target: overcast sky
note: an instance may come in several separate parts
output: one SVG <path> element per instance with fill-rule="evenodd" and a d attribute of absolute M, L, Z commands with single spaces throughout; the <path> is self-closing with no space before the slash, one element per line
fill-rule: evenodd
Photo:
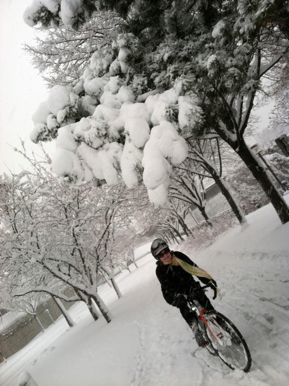
<path fill-rule="evenodd" d="M 45 100 L 47 96 L 45 86 L 37 72 L 32 66 L 30 58 L 21 48 L 24 43 L 32 41 L 34 32 L 32 28 L 27 26 L 23 20 L 23 13 L 26 6 L 30 4 L 32 0 L 0 0 L 0 105 L 0 173 L 7 170 L 7 166 L 14 171 L 20 171 L 22 162 L 14 153 L 10 145 L 15 146 L 19 145 L 19 136 L 29 143 L 29 134 L 32 128 L 31 116 L 41 101 Z"/>

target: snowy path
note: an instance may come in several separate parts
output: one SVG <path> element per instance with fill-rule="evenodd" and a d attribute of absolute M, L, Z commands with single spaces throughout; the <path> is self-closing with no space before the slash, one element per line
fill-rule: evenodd
<path fill-rule="evenodd" d="M 288 244 L 289 224 L 281 226 L 270 210 L 266 208 L 249 217 L 250 225 L 246 227 L 233 229 L 219 239 L 210 247 L 194 255 L 197 263 L 212 273 L 217 280 L 223 294 L 215 303 L 216 308 L 233 320 L 245 337 L 251 350 L 253 362 L 249 375 L 239 371 L 232 371 L 205 350 L 197 348 L 191 333 L 176 309 L 166 304 L 162 298 L 159 285 L 154 275 L 154 263 L 150 256 L 143 258 L 139 269 L 119 279 L 119 285 L 124 295 L 121 300 L 115 301 L 110 290 L 105 290 L 103 295 L 112 310 L 113 320 L 108 326 L 103 319 L 95 323 L 87 316 L 82 315 L 82 319 L 75 328 L 69 330 L 49 345 L 49 338 L 42 337 L 43 350 L 33 348 L 33 344 L 28 346 L 21 352 L 30 356 L 28 363 L 24 364 L 23 357 L 18 361 L 13 357 L 0 367 L 0 386 L 16 386 L 17 373 L 24 367 L 30 372 L 39 386 L 185 386 L 190 385 L 213 386 L 284 386 L 289 384 L 289 249 Z M 192 249 L 193 242 L 183 244 L 182 251 L 189 253 Z M 14 359 L 14 367 L 12 372 L 11 365 Z"/>

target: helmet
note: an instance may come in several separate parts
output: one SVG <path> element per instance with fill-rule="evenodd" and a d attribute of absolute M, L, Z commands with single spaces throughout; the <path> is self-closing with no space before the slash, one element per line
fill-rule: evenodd
<path fill-rule="evenodd" d="M 169 247 L 167 243 L 163 240 L 159 238 L 158 238 L 154 240 L 151 245 L 151 254 L 156 258 L 160 252 L 166 249 L 169 249 Z"/>

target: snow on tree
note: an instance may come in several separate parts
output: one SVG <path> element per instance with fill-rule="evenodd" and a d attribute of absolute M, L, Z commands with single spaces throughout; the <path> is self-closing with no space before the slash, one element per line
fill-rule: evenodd
<path fill-rule="evenodd" d="M 106 186 L 98 187 L 92 181 L 84 184 L 72 186 L 54 177 L 42 166 L 37 165 L 33 172 L 24 172 L 7 180 L 2 186 L 1 193 L 1 213 L 4 220 L 5 233 L 1 234 L 1 260 L 12 281 L 13 291 L 14 296 L 26 296 L 31 293 L 48 294 L 58 298 L 70 301 L 81 300 L 87 304 L 94 318 L 99 318 L 94 309 L 96 304 L 107 321 L 110 321 L 109 311 L 98 294 L 97 288 L 111 268 L 110 262 L 114 240 L 114 220 L 118 223 L 118 228 L 123 229 L 116 213 L 120 209 L 122 200 L 121 187 L 111 188 Z M 65 287 L 69 287 L 75 291 L 76 295 L 72 300 L 62 293 Z M 125 218 L 122 215 L 122 224 L 126 227 Z"/>
<path fill-rule="evenodd" d="M 24 48 L 27 53 L 32 57 L 32 63 L 39 71 L 42 77 L 51 87 L 55 85 L 68 85 L 72 82 L 78 80 L 88 63 L 92 55 L 100 46 L 104 46 L 110 44 L 113 37 L 115 37 L 118 31 L 116 27 L 122 21 L 112 12 L 99 12 L 76 30 L 66 25 L 62 25 L 57 28 L 51 27 L 47 29 L 39 31 L 39 35 L 32 44 L 26 44 Z"/>
<path fill-rule="evenodd" d="M 92 11 L 95 9 L 94 2 L 95 1 L 89 0 L 33 0 L 32 4 L 25 10 L 24 19 L 27 24 L 31 26 L 36 25 L 39 21 L 44 26 L 48 27 L 50 25 L 59 25 L 61 20 L 64 24 L 69 26 L 76 27 L 83 23 L 87 17 L 91 15 Z"/>
<path fill-rule="evenodd" d="M 130 88 L 137 101 L 145 102 L 150 115 L 147 122 L 151 128 L 150 137 L 142 150 L 145 158 L 147 152 L 154 158 L 162 172 L 151 176 L 146 171 L 146 161 L 142 165 L 144 169 L 143 177 L 152 200 L 161 205 L 166 199 L 169 173 L 175 162 L 182 162 L 179 156 L 183 151 L 183 161 L 186 156 L 186 151 L 180 136 L 195 135 L 202 135 L 208 131 L 216 133 L 234 149 L 246 164 L 263 189 L 275 208 L 282 222 L 289 221 L 289 210 L 285 202 L 266 172 L 246 143 L 244 136 L 254 105 L 256 95 L 260 88 L 260 81 L 284 56 L 288 48 L 288 29 L 283 21 L 288 19 L 287 3 L 281 0 L 273 2 L 262 0 L 253 3 L 241 0 L 236 3 L 214 1 L 210 2 L 199 2 L 189 1 L 152 3 L 141 0 L 116 2 L 85 2 L 82 8 L 79 2 L 68 19 L 62 22 L 77 25 L 96 4 L 100 7 L 114 9 L 125 21 L 128 34 L 121 35 L 113 47 L 114 55 L 107 75 L 120 76 L 125 86 Z M 152 135 L 156 126 L 163 127 L 162 121 L 172 124 L 171 117 L 175 114 L 180 114 L 178 125 L 174 127 L 178 140 L 177 150 L 170 159 L 163 154 L 151 138 L 157 138 Z M 104 123 L 109 126 L 109 147 L 102 156 L 106 163 L 117 165 L 116 157 L 112 159 L 108 154 L 112 140 L 123 145 L 129 140 L 136 147 L 131 134 L 131 129 L 125 130 L 126 122 L 118 117 L 111 122 L 106 118 Z M 83 77 L 85 93 L 98 99 L 103 96 L 105 76 L 91 75 L 91 68 Z M 48 7 L 44 7 L 46 11 L 42 24 L 55 22 L 62 16 L 60 9 L 68 0 L 61 2 L 57 12 L 47 15 Z M 114 109 L 121 109 L 113 96 L 98 102 Z M 29 12 L 29 21 L 41 22 L 39 10 Z M 168 135 L 173 141 L 172 129 L 167 129 Z M 146 94 L 157 89 L 158 96 Z M 182 87 L 177 87 L 179 77 L 182 77 Z M 69 164 L 73 166 L 75 162 L 71 159 Z"/>
<path fill-rule="evenodd" d="M 178 102 L 178 95 L 181 91 L 180 81 L 176 81 L 176 86 L 164 92 L 150 96 L 143 102 L 137 102 L 133 88 L 125 85 L 125 81 L 120 74 L 124 75 L 129 71 L 128 58 L 134 39 L 131 34 L 127 35 L 123 34 L 118 36 L 116 43 L 117 51 L 117 57 L 113 60 L 112 52 L 106 48 L 106 55 L 101 57 L 102 50 L 92 57 L 89 65 L 74 89 L 62 86 L 54 86 L 51 90 L 47 100 L 33 116 L 35 127 L 30 138 L 35 142 L 46 140 L 56 137 L 56 152 L 52 166 L 54 171 L 61 176 L 69 176 L 74 180 L 85 180 L 93 176 L 110 184 L 117 184 L 122 178 L 129 188 L 135 186 L 141 178 L 140 171 L 143 167 L 143 180 L 148 189 L 148 193 L 154 203 L 162 205 L 167 201 L 167 190 L 171 165 L 178 165 L 186 158 L 187 146 L 183 138 L 178 134 L 177 127 L 167 119 L 167 109 Z M 77 119 L 79 112 L 79 105 L 84 97 L 79 97 L 80 93 L 85 93 L 85 97 L 94 98 L 95 107 L 92 116 L 84 117 L 73 123 Z M 100 77 L 104 69 L 109 72 Z"/>
<path fill-rule="evenodd" d="M 276 138 L 282 135 L 289 135 L 289 126 L 288 97 L 289 92 L 288 75 L 288 54 L 283 64 L 273 72 L 273 78 L 274 80 L 277 76 L 278 82 L 274 83 L 272 80 L 266 88 L 266 96 L 260 101 L 261 109 L 267 106 L 268 126 L 266 127 L 260 123 L 258 132 L 256 134 L 258 141 L 262 146 L 264 148 L 272 147 Z"/>

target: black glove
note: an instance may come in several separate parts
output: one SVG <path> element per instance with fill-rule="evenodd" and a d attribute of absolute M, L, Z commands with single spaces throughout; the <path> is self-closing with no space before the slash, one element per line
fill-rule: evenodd
<path fill-rule="evenodd" d="M 174 306 L 178 307 L 179 308 L 187 304 L 187 301 L 183 294 L 177 293 L 176 294 L 175 293 L 171 304 Z"/>
<path fill-rule="evenodd" d="M 217 284 L 215 280 L 211 280 L 208 284 L 211 289 L 213 290 L 214 294 L 212 299 L 214 299 L 212 300 L 216 299 L 217 295 Z"/>

